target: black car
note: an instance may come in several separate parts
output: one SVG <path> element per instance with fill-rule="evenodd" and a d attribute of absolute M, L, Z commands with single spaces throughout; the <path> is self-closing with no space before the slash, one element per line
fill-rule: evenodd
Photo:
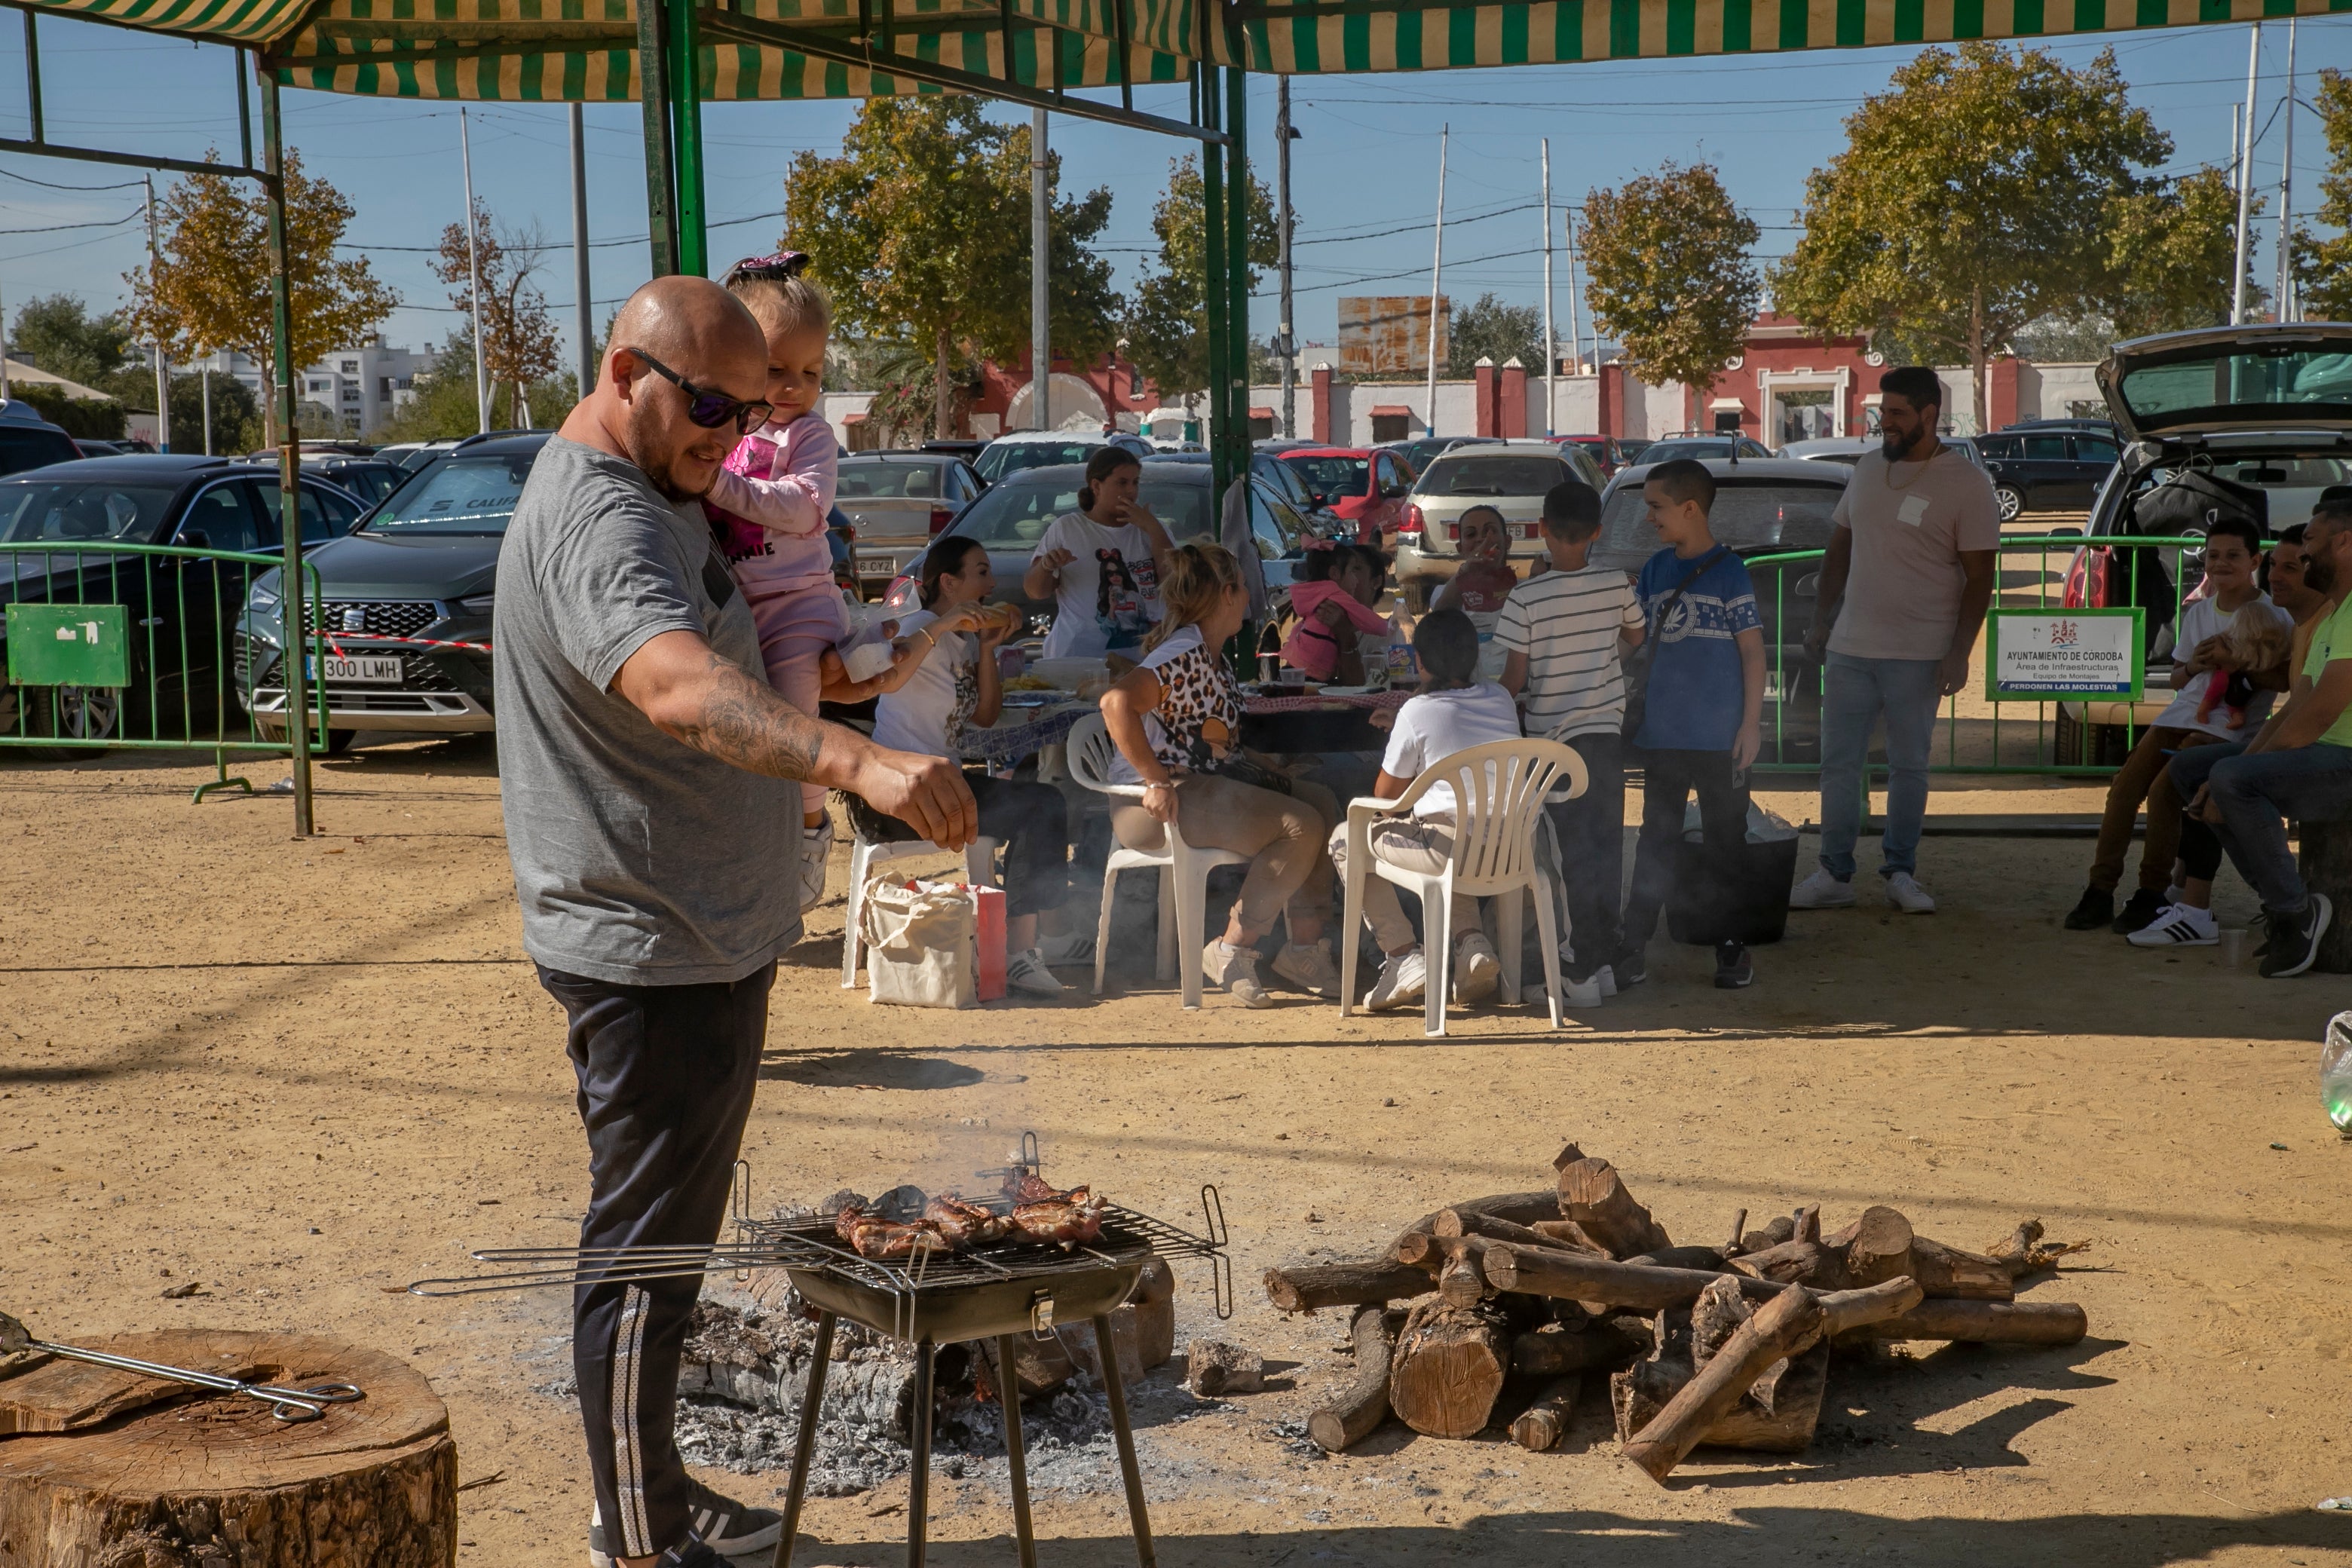
<path fill-rule="evenodd" d="M 80 449 L 66 431 L 45 419 L 31 404 L 16 399 L 0 400 L 0 475 L 13 474 L 57 463 L 73 461 L 83 456 Z"/>
<path fill-rule="evenodd" d="M 357 528 L 309 555 L 320 577 L 326 649 L 313 673 L 323 687 L 331 750 L 341 750 L 362 731 L 474 731 L 493 729 L 489 640 L 496 563 L 502 538 L 534 460 L 551 432 L 473 437 L 436 457 L 362 519 Z M 236 634 L 239 689 L 257 724 L 267 732 L 282 733 L 287 704 L 278 574 L 258 578 Z"/>
<path fill-rule="evenodd" d="M 1337 517 L 1322 507 L 1301 474 L 1281 458 L 1279 452 L 1262 446 L 1251 453 L 1250 473 L 1286 503 L 1315 532 L 1335 537 L 1343 531 Z M 1145 459 L 1146 464 L 1178 463 L 1209 466 L 1213 456 L 1206 452 L 1161 452 Z M 1288 447 L 1315 448 L 1313 443 L 1289 443 Z"/>
<path fill-rule="evenodd" d="M 410 477 L 410 471 L 395 462 L 376 458 L 334 454 L 314 457 L 306 451 L 302 463 L 303 472 L 324 478 L 353 494 L 364 506 L 371 507 L 387 497 Z"/>
<path fill-rule="evenodd" d="M 1767 663 L 1760 762 L 1811 763 L 1819 761 L 1821 670 L 1802 646 L 1813 622 L 1820 571 L 1819 559 L 1755 564 L 1761 557 L 1825 549 L 1834 531 L 1833 513 L 1853 471 L 1844 465 L 1781 458 L 1701 458 L 1718 486 L 1708 523 L 1715 538 L 1748 562 L 1763 629 Z M 1643 486 L 1650 466 L 1637 465 L 1620 470 L 1604 495 L 1601 531 L 1589 563 L 1636 574 L 1663 544 L 1643 516 Z"/>
<path fill-rule="evenodd" d="M 2109 430 L 2074 426 L 2013 427 L 1973 438 L 1994 485 L 2002 522 L 2029 510 L 2067 510 L 2086 509 L 2119 457 L 2119 442 Z"/>
<path fill-rule="evenodd" d="M 0 593 L 9 602 L 124 606 L 131 658 L 127 687 L 0 687 L 0 734 L 44 736 L 74 742 L 205 737 L 237 721 L 227 634 L 265 567 L 201 557 L 144 554 L 112 548 L 121 545 L 173 545 L 204 550 L 270 552 L 281 548 L 281 497 L 276 470 L 242 461 L 188 454 L 78 458 L 0 481 Z M 303 539 L 322 544 L 351 529 L 362 509 L 347 491 L 306 473 L 300 490 Z M 79 549 L 10 549 L 35 544 Z"/>

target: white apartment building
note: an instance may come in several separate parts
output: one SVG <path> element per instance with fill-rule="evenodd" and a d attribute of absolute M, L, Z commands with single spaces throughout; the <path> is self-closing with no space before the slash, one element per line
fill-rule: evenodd
<path fill-rule="evenodd" d="M 357 437 L 378 426 L 415 396 L 417 378 L 429 375 L 436 355 L 387 345 L 380 335 L 363 345 L 334 352 L 305 370 L 299 377 L 300 400 L 330 411 L 346 433 Z M 260 398 L 263 385 L 259 366 L 247 355 L 224 351 L 182 369 L 188 372 L 209 368 L 214 374 L 236 378 Z"/>

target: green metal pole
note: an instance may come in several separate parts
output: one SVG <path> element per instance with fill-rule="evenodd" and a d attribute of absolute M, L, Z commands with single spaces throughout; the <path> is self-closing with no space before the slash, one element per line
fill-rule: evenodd
<path fill-rule="evenodd" d="M 1226 160 L 1228 182 L 1227 201 L 1227 332 L 1229 402 L 1233 411 L 1231 465 L 1234 474 L 1247 473 L 1252 447 L 1249 408 L 1250 312 L 1249 304 L 1250 177 L 1246 150 L 1246 72 L 1242 66 L 1226 67 L 1227 105 L 1225 126 L 1229 140 Z"/>
<path fill-rule="evenodd" d="M 642 114 L 652 276 L 661 277 L 677 273 L 677 238 L 670 118 L 667 97 L 668 67 L 664 0 L 637 0 L 637 81 Z"/>
<path fill-rule="evenodd" d="M 1225 187 L 1223 147 L 1215 143 L 1203 143 L 1202 150 L 1207 374 L 1213 495 L 1221 499 L 1234 475 L 1228 439 L 1232 420 L 1226 319 L 1231 300 L 1227 274 L 1231 257 L 1225 237 Z M 1195 68 L 1201 73 L 1199 122 L 1208 129 L 1219 128 L 1218 68 L 1203 63 Z"/>
<path fill-rule="evenodd" d="M 310 747 L 309 621 L 302 568 L 299 475 L 298 399 L 291 340 L 291 293 L 278 85 L 275 74 L 257 52 L 262 110 L 271 279 L 273 372 L 278 405 L 282 550 L 282 668 L 287 693 L 285 718 L 294 789 L 296 837 L 307 837 L 314 832 Z"/>
<path fill-rule="evenodd" d="M 704 186 L 698 35 L 694 0 L 672 0 L 668 6 L 668 89 L 670 103 L 677 270 L 695 277 L 709 275 Z"/>

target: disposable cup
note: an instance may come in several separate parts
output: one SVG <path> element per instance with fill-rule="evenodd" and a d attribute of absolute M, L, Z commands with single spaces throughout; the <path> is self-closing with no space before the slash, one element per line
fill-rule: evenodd
<path fill-rule="evenodd" d="M 2242 965 L 2247 949 L 2246 942 L 2247 931 L 2242 928 L 2224 928 L 2220 932 L 2220 961 L 2224 967 L 2235 968 Z"/>

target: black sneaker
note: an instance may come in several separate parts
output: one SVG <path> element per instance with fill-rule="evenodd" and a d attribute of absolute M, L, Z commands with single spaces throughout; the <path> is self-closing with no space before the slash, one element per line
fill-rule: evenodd
<path fill-rule="evenodd" d="M 2271 935 L 2258 970 L 2263 977 L 2279 978 L 2297 976 L 2310 969 L 2317 955 L 2319 944 L 2332 920 L 2332 904 L 2324 894 L 2312 893 L 2305 910 L 2299 915 L 2278 911 L 2265 911 Z"/>
<path fill-rule="evenodd" d="M 1747 948 L 1742 944 L 1727 943 L 1717 947 L 1714 984 L 1717 989 L 1737 989 L 1748 987 L 1754 978 L 1752 963 Z"/>
<path fill-rule="evenodd" d="M 2093 930 L 2106 924 L 2115 918 L 2112 891 L 2087 887 L 2075 907 L 2063 918 L 2063 928 L 2072 931 Z"/>
<path fill-rule="evenodd" d="M 1611 966 L 1616 985 L 1621 990 L 1643 984 L 1646 979 L 1646 966 L 1645 949 L 1631 949 L 1620 953 Z"/>
<path fill-rule="evenodd" d="M 2109 929 L 2116 934 L 2127 936 L 2151 925 L 2166 906 L 2161 896 L 2143 889 L 2135 891 L 2110 924 Z"/>
<path fill-rule="evenodd" d="M 682 1545 L 669 1549 L 656 1560 L 656 1568 L 730 1568 L 729 1563 L 708 1543 L 698 1540 L 691 1540 Z"/>
<path fill-rule="evenodd" d="M 698 1481 L 689 1480 L 688 1525 L 696 1539 L 687 1546 L 673 1549 L 682 1553 L 699 1544 L 723 1558 L 772 1551 L 782 1535 L 782 1513 L 735 1502 Z M 614 1560 L 611 1539 L 598 1511 L 592 1519 L 590 1547 L 592 1568 L 611 1568 Z M 702 1559 L 683 1556 L 679 1561 L 692 1568 L 702 1568 Z"/>

